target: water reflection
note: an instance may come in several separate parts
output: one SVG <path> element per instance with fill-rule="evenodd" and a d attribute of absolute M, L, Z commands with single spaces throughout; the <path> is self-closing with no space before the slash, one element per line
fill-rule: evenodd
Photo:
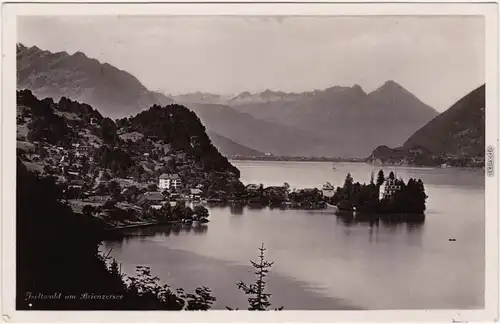
<path fill-rule="evenodd" d="M 261 210 L 266 208 L 269 207 L 264 204 L 260 203 L 248 203 L 248 206 L 247 204 L 248 209 L 257 210 Z"/>
<path fill-rule="evenodd" d="M 365 213 L 347 212 L 342 212 L 337 214 L 337 223 L 340 223 L 344 226 L 349 227 L 355 225 L 363 225 L 371 227 L 369 228 L 383 226 L 381 227 L 392 229 L 398 228 L 404 226 L 410 232 L 417 230 L 425 223 L 425 214 L 386 214 L 382 215 Z"/>
<path fill-rule="evenodd" d="M 338 217 L 337 218 L 337 223 L 347 227 L 355 225 L 367 225 L 370 227 L 382 225 L 387 228 L 392 228 L 404 225 L 411 231 L 422 226 L 425 221 L 425 214 L 375 214 L 355 212 L 342 212 L 336 213 L 321 209 L 317 210 L 299 210 L 306 214 L 318 214 Z M 285 210 L 296 211 L 298 210 L 280 206 L 268 206 L 261 204 L 250 204 L 246 205 L 242 204 L 230 204 L 225 206 L 219 205 L 217 208 L 222 210 L 228 207 L 229 211 L 231 215 L 244 215 L 245 211 L 250 212 L 267 210 L 271 211 L 278 210 Z"/>
<path fill-rule="evenodd" d="M 120 246 L 125 242 L 139 238 L 139 240 L 144 241 L 148 237 L 167 237 L 171 235 L 177 236 L 182 233 L 187 233 L 197 235 L 203 234 L 204 236 L 208 230 L 208 225 L 199 223 L 189 224 L 178 224 L 166 225 L 160 225 L 148 227 L 132 229 L 127 231 L 123 231 L 123 236 L 119 238 L 112 239 L 106 240 L 109 242 L 119 243 Z"/>
<path fill-rule="evenodd" d="M 234 215 L 242 215 L 244 212 L 244 205 L 240 204 L 234 204 L 230 205 L 230 213 Z"/>

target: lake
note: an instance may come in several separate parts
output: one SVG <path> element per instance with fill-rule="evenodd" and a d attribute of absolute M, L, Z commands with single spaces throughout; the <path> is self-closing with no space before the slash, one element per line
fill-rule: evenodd
<path fill-rule="evenodd" d="M 263 242 L 267 250 L 265 257 L 274 263 L 267 281 L 273 306 L 292 310 L 384 309 L 475 309 L 484 307 L 485 209 L 484 173 L 480 170 L 445 168 L 382 167 L 386 175 L 392 170 L 406 181 L 411 177 L 423 179 L 428 197 L 426 215 L 424 223 L 404 224 L 373 223 L 351 218 L 340 218 L 327 212 L 294 210 L 235 208 L 210 208 L 210 222 L 206 226 L 193 228 L 173 228 L 166 226 L 131 230 L 124 240 L 104 242 L 102 249 L 110 252 L 122 266 L 122 271 L 130 275 L 135 274 L 135 265 L 150 265 L 152 273 L 174 288 L 190 290 L 203 285 L 210 287 L 217 300 L 214 309 L 223 309 L 228 306 L 246 309 L 247 303 L 244 293 L 237 290 L 236 283 L 241 280 L 249 284 L 254 278 L 250 260 L 257 260 L 259 248 Z M 358 163 L 232 161 L 240 169 L 242 182 L 269 185 L 280 185 L 287 181 L 292 188 L 321 187 L 327 180 L 335 186 L 342 186 L 346 175 L 349 171 L 356 182 L 369 182 L 373 170 L 375 179 L 380 167 Z"/>

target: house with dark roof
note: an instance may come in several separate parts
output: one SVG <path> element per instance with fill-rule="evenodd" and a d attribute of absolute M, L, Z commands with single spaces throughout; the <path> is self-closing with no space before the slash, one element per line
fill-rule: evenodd
<path fill-rule="evenodd" d="M 190 199 L 195 200 L 196 200 L 200 199 L 203 193 L 203 191 L 197 188 L 193 188 L 195 189 L 190 189 Z"/>
<path fill-rule="evenodd" d="M 256 184 L 249 184 L 246 186 L 246 190 L 249 191 L 255 191 L 259 190 L 260 186 Z"/>
<path fill-rule="evenodd" d="M 269 186 L 264 189 L 264 193 L 267 194 L 282 194 L 286 193 L 287 189 L 285 187 L 281 186 Z"/>
<path fill-rule="evenodd" d="M 156 209 L 160 209 L 163 204 L 165 200 L 163 195 L 159 192 L 149 191 L 151 192 L 146 192 L 143 194 L 141 196 L 138 200 L 138 205 L 143 206 L 148 206 L 152 207 Z"/>
<path fill-rule="evenodd" d="M 163 201 L 164 199 L 163 195 L 159 192 L 153 191 L 149 191 L 151 192 L 145 192 L 143 195 L 144 199 L 148 201 L 158 202 L 159 201 Z"/>
<path fill-rule="evenodd" d="M 80 180 L 76 179 L 78 180 L 71 180 L 70 182 L 70 186 L 73 187 L 81 188 L 82 187 L 86 184 L 84 180 Z"/>
<path fill-rule="evenodd" d="M 130 197 L 135 195 L 138 194 L 139 191 L 137 187 L 136 186 L 132 186 L 130 187 L 124 188 L 121 192 L 122 195 Z"/>

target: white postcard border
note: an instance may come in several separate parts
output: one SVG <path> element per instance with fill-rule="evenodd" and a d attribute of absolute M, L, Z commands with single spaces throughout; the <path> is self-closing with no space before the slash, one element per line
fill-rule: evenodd
<path fill-rule="evenodd" d="M 2 196 L 2 315 L 5 322 L 200 322 L 301 322 L 426 321 L 498 321 L 498 268 L 499 234 L 498 151 L 498 7 L 496 3 L 443 3 L 437 4 L 426 1 L 419 3 L 339 3 L 293 4 L 287 3 L 261 4 L 236 3 L 161 4 L 113 3 L 101 4 L 55 4 L 21 3 L 3 3 L 2 11 Z M 127 312 L 79 311 L 15 311 L 15 210 L 16 166 L 15 162 L 16 148 L 15 140 L 16 128 L 15 116 L 16 99 L 15 95 L 16 81 L 16 15 L 131 15 L 272 15 L 484 15 L 486 36 L 486 145 L 495 147 L 495 177 L 486 177 L 485 190 L 486 215 L 485 226 L 485 256 L 486 262 L 485 310 L 345 311 L 303 311 L 257 312 L 237 311 L 184 312 L 136 311 Z M 466 259 L 463 266 L 468 267 Z"/>

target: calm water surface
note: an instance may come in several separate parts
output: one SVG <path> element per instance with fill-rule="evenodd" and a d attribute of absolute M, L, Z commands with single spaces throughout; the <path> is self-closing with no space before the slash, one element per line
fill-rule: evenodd
<path fill-rule="evenodd" d="M 227 306 L 246 308 L 246 296 L 236 288 L 236 282 L 253 280 L 253 271 L 248 262 L 257 258 L 257 249 L 263 241 L 267 249 L 266 258 L 275 262 L 268 281 L 268 286 L 274 306 L 283 306 L 287 309 L 443 309 L 447 308 L 468 309 L 484 307 L 484 173 L 478 170 L 394 167 L 383 171 L 395 170 L 398 177 L 407 180 L 411 177 L 423 179 L 428 196 L 426 218 L 422 224 L 393 224 L 364 222 L 356 219 L 343 219 L 327 213 L 290 210 L 210 208 L 210 223 L 203 227 L 189 228 L 156 227 L 133 230 L 128 237 L 118 242 L 104 242 L 102 249 L 108 251 L 120 262 L 125 273 L 134 275 L 136 265 L 151 265 L 152 273 L 174 288 L 184 287 L 187 291 L 202 285 L 210 287 L 217 298 L 216 309 L 223 309 Z M 348 171 L 357 182 L 368 182 L 372 171 L 377 172 L 380 168 L 364 164 L 348 163 L 335 164 L 323 162 L 259 162 L 233 161 L 241 171 L 241 180 L 246 184 L 279 185 L 286 181 L 294 188 L 319 187 L 327 180 L 336 186 L 342 185 Z M 456 238 L 456 242 L 449 242 L 448 238 Z"/>

